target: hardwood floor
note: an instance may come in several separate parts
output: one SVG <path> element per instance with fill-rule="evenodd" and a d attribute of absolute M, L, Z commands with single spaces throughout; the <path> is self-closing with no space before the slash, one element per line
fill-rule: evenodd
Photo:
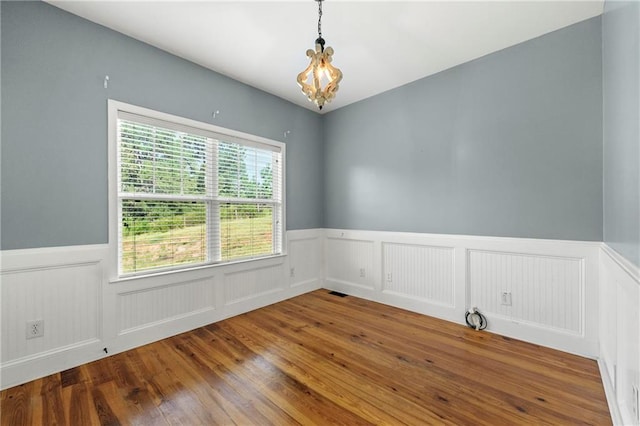
<path fill-rule="evenodd" d="M 1 395 L 1 425 L 185 424 L 190 425 L 230 424 L 346 424 L 455 424 L 459 425 L 568 424 L 612 424 L 596 362 L 485 332 L 477 332 L 462 326 L 352 297 L 338 297 L 321 290 L 305 295 L 3 391 Z"/>

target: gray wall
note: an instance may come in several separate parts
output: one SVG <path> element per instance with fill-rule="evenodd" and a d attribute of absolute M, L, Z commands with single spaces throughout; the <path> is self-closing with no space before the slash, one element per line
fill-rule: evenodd
<path fill-rule="evenodd" d="M 603 114 L 604 172 L 604 242 L 640 267 L 640 17 L 640 2 L 606 2 L 602 20 L 603 48 Z"/>
<path fill-rule="evenodd" d="M 287 229 L 323 227 L 585 240 L 602 240 L 602 63 L 600 18 L 595 18 L 493 54 L 321 116 L 41 2 L 2 2 L 2 120 L 1 205 L 2 249 L 101 243 L 107 242 L 107 152 L 106 99 L 111 98 L 278 140 L 287 131 Z M 605 234 L 610 245 L 632 259 L 638 256 L 637 197 L 630 216 L 620 212 L 620 203 L 634 203 L 620 182 L 632 180 L 639 167 L 627 155 L 636 146 L 624 136 L 630 131 L 617 125 L 614 140 L 607 138 L 605 162 L 607 192 Z M 605 123 L 609 123 L 606 109 L 633 101 L 614 90 L 605 90 Z M 605 84 L 617 84 L 615 74 L 625 67 L 605 65 Z M 615 27 L 605 27 L 605 63 L 616 49 L 607 50 L 607 39 L 617 40 Z M 629 162 L 631 171 L 619 174 L 615 171 Z M 108 90 L 101 86 L 106 73 L 111 78 Z M 215 121 L 210 116 L 214 109 L 222 112 Z"/>
<path fill-rule="evenodd" d="M 602 115 L 601 26 L 597 17 L 431 76 L 329 113 L 325 119 L 325 226 L 332 228 L 403 231 L 580 240 L 602 240 Z"/>
<path fill-rule="evenodd" d="M 285 142 L 287 147 L 287 229 L 322 228 L 323 167 L 321 117 L 305 109 L 85 20 L 41 2 L 2 2 L 2 249 L 11 249 L 101 243 L 107 242 L 107 99 L 110 98 Z M 108 74 L 110 78 L 109 88 L 104 90 L 103 79 Z M 221 110 L 215 121 L 211 115 L 214 110 Z M 282 137 L 287 129 L 291 131 L 287 138 Z"/>
<path fill-rule="evenodd" d="M 110 98 L 286 142 L 287 150 L 287 229 L 323 227 L 323 166 L 321 117 L 317 114 L 171 55 L 41 2 L 2 2 L 1 24 L 2 60 L 2 122 L 1 205 L 2 249 L 12 249 L 99 243 L 107 243 L 107 99 Z M 109 89 L 103 89 L 103 79 L 107 73 L 110 77 Z M 219 117 L 213 121 L 210 113 L 220 109 Z M 292 131 L 288 138 L 282 138 L 286 130 Z"/>

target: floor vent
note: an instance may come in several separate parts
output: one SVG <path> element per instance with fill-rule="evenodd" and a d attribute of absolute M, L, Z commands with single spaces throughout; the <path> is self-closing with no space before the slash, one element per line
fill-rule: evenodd
<path fill-rule="evenodd" d="M 329 294 L 332 295 L 340 297 L 345 297 L 348 295 L 340 292 L 334 291 L 330 291 Z"/>

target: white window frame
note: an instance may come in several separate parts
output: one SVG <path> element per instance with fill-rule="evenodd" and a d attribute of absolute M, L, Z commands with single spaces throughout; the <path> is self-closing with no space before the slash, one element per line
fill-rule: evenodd
<path fill-rule="evenodd" d="M 285 169 L 286 161 L 286 145 L 282 142 L 269 139 L 158 111 L 110 99 L 108 99 L 108 185 L 109 201 L 108 205 L 109 251 L 110 255 L 109 280 L 111 282 L 154 275 L 199 269 L 278 257 L 286 255 L 286 223 L 285 219 L 286 205 L 286 173 Z M 178 265 L 129 273 L 120 273 L 119 232 L 120 220 L 118 182 L 118 120 L 121 113 L 143 117 L 168 122 L 174 127 L 179 126 L 187 126 L 189 130 L 197 129 L 206 134 L 210 134 L 215 139 L 222 138 L 226 142 L 236 142 L 246 146 L 269 146 L 278 148 L 281 155 L 281 184 L 279 188 L 273 188 L 274 192 L 281 189 L 280 200 L 281 211 L 279 216 L 274 208 L 273 222 L 280 221 L 280 233 L 274 232 L 273 238 L 275 243 L 279 242 L 281 249 L 281 253 L 222 261 L 211 259 L 203 263 Z M 213 209 L 211 209 L 207 220 L 219 227 L 219 222 L 213 219 Z M 212 241 L 208 241 L 210 253 L 217 257 Z M 214 183 L 217 187 L 217 176 L 213 174 Z M 212 150 L 208 150 L 209 155 L 213 155 Z M 220 201 L 225 201 L 221 196 Z"/>

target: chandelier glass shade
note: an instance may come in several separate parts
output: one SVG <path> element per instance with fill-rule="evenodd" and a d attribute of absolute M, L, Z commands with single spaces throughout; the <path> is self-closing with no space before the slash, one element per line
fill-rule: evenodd
<path fill-rule="evenodd" d="M 339 88 L 339 84 L 342 78 L 342 72 L 332 64 L 332 56 L 334 52 L 333 48 L 329 47 L 325 48 L 325 41 L 322 37 L 321 28 L 322 6 L 322 0 L 317 0 L 319 5 L 318 36 L 315 42 L 315 50 L 309 48 L 306 52 L 306 56 L 310 59 L 310 63 L 305 70 L 298 74 L 297 81 L 303 92 L 311 102 L 314 102 L 321 110 L 326 102 L 330 102 L 334 97 Z"/>

